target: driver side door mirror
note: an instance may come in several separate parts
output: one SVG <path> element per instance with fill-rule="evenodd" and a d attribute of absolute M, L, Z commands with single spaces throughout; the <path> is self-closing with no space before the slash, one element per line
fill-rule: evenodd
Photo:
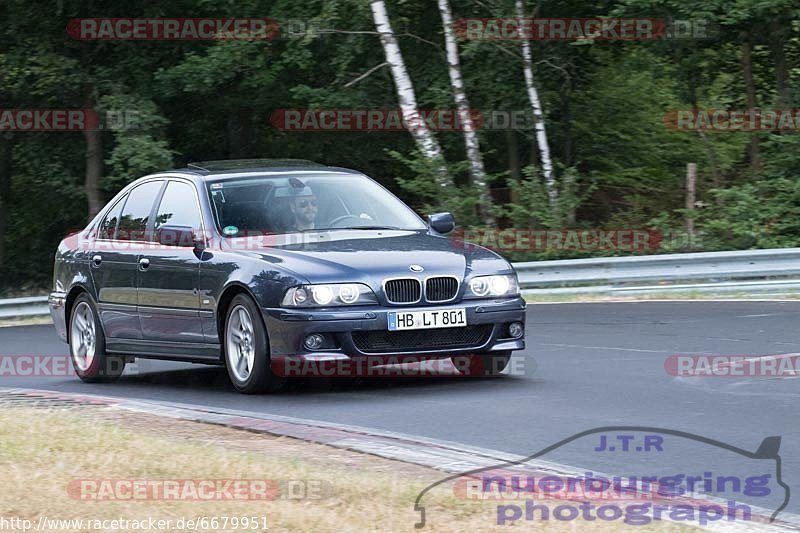
<path fill-rule="evenodd" d="M 205 244 L 201 236 L 197 235 L 192 227 L 175 225 L 163 225 L 156 230 L 156 241 L 160 244 L 169 246 L 188 247 L 198 250 L 204 250 Z"/>

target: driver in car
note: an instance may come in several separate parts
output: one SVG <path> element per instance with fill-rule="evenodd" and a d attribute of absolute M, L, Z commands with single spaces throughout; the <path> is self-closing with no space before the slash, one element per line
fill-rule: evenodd
<path fill-rule="evenodd" d="M 293 196 L 290 206 L 294 219 L 293 229 L 299 231 L 315 229 L 315 225 L 318 207 L 317 198 L 309 187 L 305 186 L 303 189 Z"/>

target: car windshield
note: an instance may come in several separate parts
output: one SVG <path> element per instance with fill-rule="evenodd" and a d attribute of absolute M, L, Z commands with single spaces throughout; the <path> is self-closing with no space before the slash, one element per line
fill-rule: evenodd
<path fill-rule="evenodd" d="M 233 237 L 267 233 L 273 234 L 346 229 L 386 229 L 425 230 L 426 226 L 419 216 L 392 194 L 372 180 L 362 175 L 303 175 L 294 176 L 263 177 L 223 180 L 209 183 L 208 188 L 218 229 L 225 235 Z"/>

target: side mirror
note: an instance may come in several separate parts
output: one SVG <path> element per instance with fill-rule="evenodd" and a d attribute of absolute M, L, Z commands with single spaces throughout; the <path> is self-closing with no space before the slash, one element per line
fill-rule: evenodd
<path fill-rule="evenodd" d="M 455 227 L 455 221 L 453 215 L 447 211 L 443 213 L 437 213 L 429 215 L 429 225 L 436 233 L 443 234 L 451 233 Z"/>
<path fill-rule="evenodd" d="M 167 225 L 163 225 L 156 230 L 156 241 L 162 245 L 184 247 L 189 247 L 202 250 L 205 246 L 201 238 L 197 237 L 193 228 L 189 226 Z"/>

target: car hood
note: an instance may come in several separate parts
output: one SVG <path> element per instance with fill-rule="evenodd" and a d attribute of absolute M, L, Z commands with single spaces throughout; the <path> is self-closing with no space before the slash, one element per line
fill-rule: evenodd
<path fill-rule="evenodd" d="M 280 266 L 313 283 L 345 281 L 362 281 L 371 285 L 388 277 L 409 276 L 454 275 L 463 278 L 474 273 L 480 274 L 509 273 L 513 271 L 508 262 L 494 252 L 476 245 L 418 231 L 386 230 L 336 230 L 253 238 L 229 239 L 229 246 Z M 420 265 L 424 270 L 420 274 L 410 270 L 411 265 Z"/>

